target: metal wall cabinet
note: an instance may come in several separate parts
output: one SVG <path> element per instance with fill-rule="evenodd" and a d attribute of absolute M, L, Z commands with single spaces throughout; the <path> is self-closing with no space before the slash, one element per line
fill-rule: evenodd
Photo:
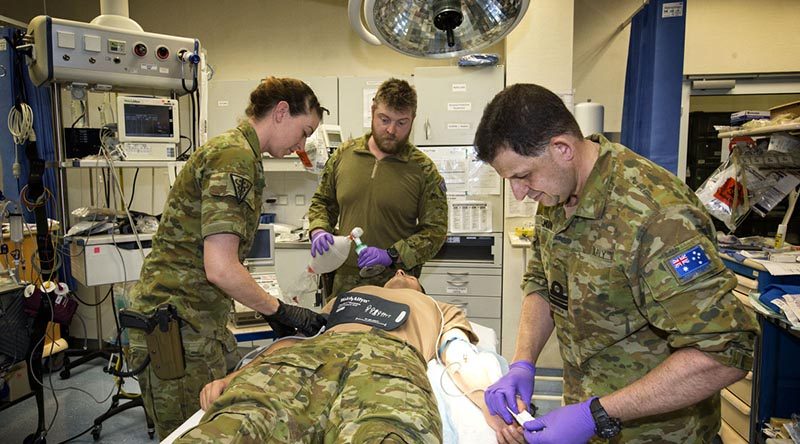
<path fill-rule="evenodd" d="M 435 145 L 472 145 L 476 129 L 486 105 L 504 86 L 505 77 L 503 65 L 479 67 L 422 67 L 414 69 L 414 81 L 418 96 L 418 109 L 415 123 L 416 129 L 412 140 L 416 146 Z"/>
<path fill-rule="evenodd" d="M 250 80 L 213 80 L 209 82 L 208 91 L 208 135 L 209 139 L 226 131 L 236 126 L 239 118 L 243 118 L 249 102 L 250 93 L 259 85 L 260 79 Z M 319 77 L 309 76 L 301 79 L 313 89 L 323 107 L 330 111 L 330 115 L 324 115 L 324 123 L 333 124 L 339 124 L 338 99 L 338 82 L 336 77 Z"/>
<path fill-rule="evenodd" d="M 413 85 L 413 79 L 407 76 L 393 76 L 384 77 L 378 76 L 344 76 L 339 78 L 338 102 L 340 111 L 339 116 L 339 122 L 344 140 L 360 137 L 371 129 L 371 110 L 372 100 L 380 84 L 391 77 L 405 80 Z M 414 131 L 420 119 L 416 119 L 409 140 L 414 140 Z"/>
<path fill-rule="evenodd" d="M 495 330 L 498 341 L 501 341 L 502 307 L 502 254 L 503 242 L 502 233 L 479 233 L 474 235 L 467 234 L 449 235 L 448 241 L 438 255 L 423 266 L 420 281 L 428 294 L 440 301 L 458 306 L 465 310 L 470 320 Z M 467 238 L 479 238 L 482 242 L 478 245 L 468 246 Z"/>

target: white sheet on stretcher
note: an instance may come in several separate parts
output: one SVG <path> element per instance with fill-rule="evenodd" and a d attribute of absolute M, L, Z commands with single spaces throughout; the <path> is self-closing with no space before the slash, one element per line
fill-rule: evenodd
<path fill-rule="evenodd" d="M 443 426 L 443 444 L 474 444 L 497 443 L 494 432 L 485 421 L 481 410 L 470 401 L 465 395 L 461 394 L 447 374 L 443 375 L 444 366 L 432 359 L 428 364 L 427 374 L 436 398 Z M 471 323 L 473 329 L 480 339 L 478 346 L 485 350 L 496 351 L 496 335 L 492 329 Z M 200 422 L 205 411 L 199 410 L 161 442 L 169 444 Z"/>

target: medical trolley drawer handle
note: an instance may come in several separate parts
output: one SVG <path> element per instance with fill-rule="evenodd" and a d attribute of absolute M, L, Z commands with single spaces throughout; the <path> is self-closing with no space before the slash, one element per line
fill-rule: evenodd
<path fill-rule="evenodd" d="M 468 285 L 469 285 L 469 281 L 456 281 L 446 280 L 447 284 L 454 286 L 460 287 L 464 287 Z"/>
<path fill-rule="evenodd" d="M 446 273 L 451 276 L 469 276 L 469 272 L 457 272 L 447 271 Z"/>
<path fill-rule="evenodd" d="M 424 123 L 425 138 L 426 140 L 430 140 L 431 127 L 430 123 L 429 118 L 426 117 L 425 124 Z"/>

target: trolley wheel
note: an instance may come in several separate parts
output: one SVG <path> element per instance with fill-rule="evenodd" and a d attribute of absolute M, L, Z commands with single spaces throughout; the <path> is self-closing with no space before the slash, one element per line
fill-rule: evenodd
<path fill-rule="evenodd" d="M 148 436 L 151 441 L 154 438 L 155 432 L 153 431 L 148 431 Z"/>
<path fill-rule="evenodd" d="M 102 429 L 102 426 L 103 425 L 99 424 L 94 426 L 93 427 L 91 431 L 92 436 L 95 441 L 99 440 Z"/>
<path fill-rule="evenodd" d="M 61 379 L 67 379 L 71 376 L 70 371 L 68 367 L 65 367 L 59 374 Z"/>

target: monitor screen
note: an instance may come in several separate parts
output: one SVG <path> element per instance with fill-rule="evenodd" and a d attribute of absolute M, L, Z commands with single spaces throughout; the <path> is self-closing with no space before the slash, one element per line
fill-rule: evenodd
<path fill-rule="evenodd" d="M 124 105 L 125 135 L 129 137 L 138 137 L 171 138 L 174 136 L 174 123 L 173 108 L 169 106 L 145 104 L 136 104 L 126 103 Z"/>
<path fill-rule="evenodd" d="M 250 264 L 261 265 L 274 265 L 274 250 L 275 238 L 273 224 L 260 224 L 256 233 L 256 235 L 249 253 L 248 254 L 245 261 Z"/>
<path fill-rule="evenodd" d="M 178 105 L 177 100 L 167 98 L 128 96 L 118 95 L 118 133 L 120 142 L 129 143 L 180 143 L 180 131 Z"/>

